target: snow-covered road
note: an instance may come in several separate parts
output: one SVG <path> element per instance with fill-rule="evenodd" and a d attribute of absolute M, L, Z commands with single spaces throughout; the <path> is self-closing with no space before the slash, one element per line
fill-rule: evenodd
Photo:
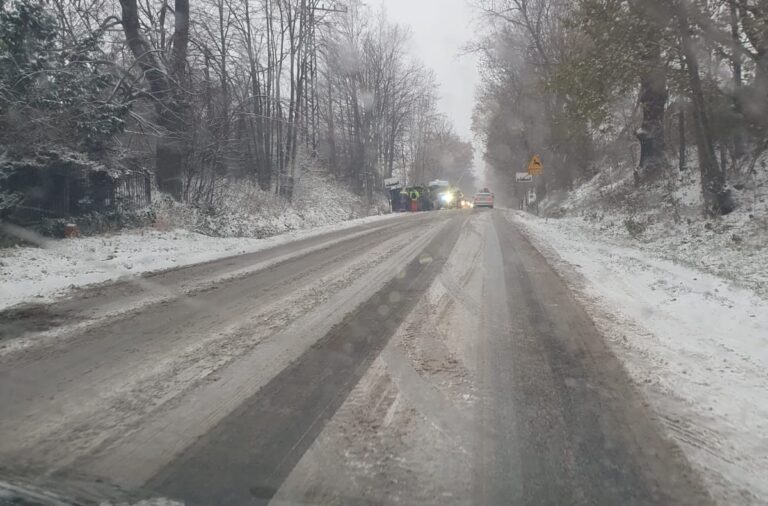
<path fill-rule="evenodd" d="M 730 281 L 665 260 L 627 244 L 622 245 L 597 240 L 574 220 L 544 220 L 522 213 L 510 212 L 507 217 L 520 226 L 574 289 L 592 317 L 660 416 L 670 436 L 675 439 L 703 474 L 716 497 L 723 504 L 768 504 L 768 334 L 768 302 L 750 290 L 733 285 Z"/>
<path fill-rule="evenodd" d="M 8 308 L 0 325 L 0 403 L 15 409 L 0 411 L 0 480 L 42 486 L 84 499 L 131 500 L 161 496 L 198 504 L 674 504 L 709 505 L 704 483 L 687 461 L 694 461 L 718 499 L 745 504 L 758 503 L 763 491 L 752 475 L 741 482 L 710 454 L 728 448 L 727 461 L 758 469 L 760 452 L 743 446 L 744 426 L 759 431 L 765 418 L 760 412 L 732 434 L 719 433 L 719 449 L 686 423 L 701 420 L 699 402 L 712 417 L 726 417 L 734 405 L 746 406 L 746 375 L 759 374 L 764 348 L 748 356 L 764 321 L 757 301 L 703 276 L 694 280 L 639 255 L 561 234 L 546 224 L 504 210 L 425 213 L 380 220 L 283 242 L 246 254 L 79 290 L 59 302 Z M 695 341 L 716 319 L 715 311 L 742 311 L 755 326 L 720 364 L 712 359 L 726 333 Z M 698 352 L 707 367 L 727 369 L 707 376 L 690 365 Z M 691 314 L 674 314 L 700 299 L 709 302 Z M 681 336 L 678 342 L 656 335 L 673 326 Z M 721 376 L 732 382 L 705 387 L 703 382 Z M 664 434 L 673 429 L 686 454 Z M 639 318 L 656 319 L 656 326 L 640 327 Z M 706 393 L 723 402 L 703 404 Z"/>
<path fill-rule="evenodd" d="M 160 470 L 173 455 L 215 425 L 322 337 L 361 301 L 369 298 L 413 258 L 446 221 L 442 216 L 408 216 L 401 219 L 378 220 L 342 230 L 334 229 L 248 254 L 79 291 L 72 297 L 50 306 L 23 306 L 4 312 L 0 359 L 0 404 L 15 407 L 0 414 L 0 462 L 11 471 L 38 477 L 71 473 L 72 469 L 135 489 Z"/>
<path fill-rule="evenodd" d="M 262 239 L 212 237 L 180 229 L 171 230 L 139 229 L 111 235 L 61 240 L 47 240 L 41 237 L 31 239 L 40 242 L 39 247 L 21 247 L 0 249 L 0 310 L 24 302 L 47 302 L 66 295 L 75 289 L 92 284 L 211 261 L 221 258 L 253 253 L 300 240 L 352 229 L 369 224 L 384 223 L 389 220 L 401 218 L 399 214 L 388 214 L 346 221 L 311 229 L 297 231 Z"/>

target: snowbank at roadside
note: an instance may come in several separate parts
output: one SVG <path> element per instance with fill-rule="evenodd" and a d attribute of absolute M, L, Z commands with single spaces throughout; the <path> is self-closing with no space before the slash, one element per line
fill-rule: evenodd
<path fill-rule="evenodd" d="M 622 244 L 614 237 L 611 243 L 597 238 L 592 227 L 580 220 L 546 220 L 511 211 L 507 217 L 520 225 L 537 246 L 572 285 L 628 370 L 659 414 L 671 437 L 678 441 L 690 460 L 701 470 L 715 497 L 722 504 L 768 504 L 768 388 L 768 301 L 752 290 L 735 285 L 729 280 L 660 258 L 654 251 L 643 251 L 628 240 Z"/>
<path fill-rule="evenodd" d="M 768 298 L 768 170 L 762 169 L 751 174 L 746 166 L 743 171 L 729 174 L 733 195 L 739 206 L 735 211 L 725 216 L 709 219 L 703 218 L 700 174 L 696 169 L 676 173 L 674 179 L 665 176 L 640 188 L 635 186 L 631 170 L 606 168 L 601 173 L 570 192 L 550 195 L 542 204 L 542 215 L 561 218 L 562 222 L 595 240 L 602 240 L 618 244 L 629 244 L 648 253 L 690 266 L 734 281 Z M 768 165 L 767 158 L 760 161 L 760 165 Z"/>
<path fill-rule="evenodd" d="M 139 229 L 112 235 L 50 241 L 46 241 L 45 247 L 19 247 L 0 249 L 0 309 L 24 302 L 45 302 L 64 295 L 69 289 L 129 276 L 209 261 L 224 257 L 254 252 L 296 240 L 382 220 L 396 219 L 399 215 L 389 214 L 346 221 L 310 229 L 292 232 L 264 239 L 212 237 L 180 229 L 165 230 Z"/>
<path fill-rule="evenodd" d="M 385 196 L 377 194 L 372 204 L 365 197 L 357 195 L 333 180 L 330 176 L 309 172 L 302 175 L 295 186 L 293 198 L 289 201 L 270 191 L 263 191 L 255 183 L 247 181 L 224 181 L 218 185 L 214 194 L 207 205 L 175 202 L 167 196 L 156 196 L 151 208 L 156 218 L 156 226 L 160 228 L 178 228 L 200 233 L 209 236 L 263 238 L 298 230 L 313 228 L 330 224 L 389 212 L 389 204 Z"/>

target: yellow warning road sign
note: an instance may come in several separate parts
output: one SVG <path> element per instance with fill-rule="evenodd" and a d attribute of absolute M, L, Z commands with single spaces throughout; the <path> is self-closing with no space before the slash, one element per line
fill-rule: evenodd
<path fill-rule="evenodd" d="M 528 174 L 533 175 L 540 175 L 544 170 L 543 164 L 539 155 L 534 155 L 528 167 Z"/>

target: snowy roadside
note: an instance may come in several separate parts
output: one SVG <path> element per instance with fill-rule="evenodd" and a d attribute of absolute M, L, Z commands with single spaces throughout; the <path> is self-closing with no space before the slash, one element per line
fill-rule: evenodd
<path fill-rule="evenodd" d="M 0 249 L 0 310 L 24 302 L 46 302 L 62 296 L 72 289 L 96 283 L 209 261 L 225 257 L 255 252 L 298 240 L 385 220 L 395 219 L 400 215 L 390 214 L 356 219 L 305 230 L 297 231 L 262 239 L 212 237 L 180 229 L 161 231 L 153 229 L 132 230 L 112 235 L 50 241 L 46 242 L 45 247 L 20 247 Z"/>
<path fill-rule="evenodd" d="M 753 179 L 743 175 L 734 175 L 734 183 L 743 190 L 734 190 L 740 208 L 730 214 L 713 219 L 703 219 L 701 190 L 698 171 L 688 171 L 674 182 L 671 196 L 663 180 L 656 181 L 643 191 L 636 190 L 631 173 L 620 175 L 618 181 L 599 175 L 566 194 L 555 194 L 543 204 L 543 215 L 556 216 L 569 216 L 558 219 L 561 228 L 565 227 L 595 240 L 630 246 L 645 251 L 653 256 L 663 258 L 734 281 L 768 299 L 768 181 L 768 173 L 756 175 Z"/>
<path fill-rule="evenodd" d="M 662 259 L 651 251 L 601 241 L 579 220 L 544 220 L 520 212 L 508 212 L 508 219 L 519 225 L 537 247 L 572 286 L 597 324 L 659 415 L 670 436 L 677 441 L 692 463 L 700 469 L 716 500 L 723 504 L 766 504 L 768 500 L 768 412 L 768 302 L 754 291 L 736 286 L 729 280 Z"/>

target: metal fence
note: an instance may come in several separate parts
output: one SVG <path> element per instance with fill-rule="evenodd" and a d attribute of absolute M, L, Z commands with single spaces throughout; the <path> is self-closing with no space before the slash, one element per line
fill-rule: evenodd
<path fill-rule="evenodd" d="M 144 171 L 128 171 L 86 170 L 69 167 L 43 167 L 21 164 L 5 172 L 0 181 L 0 192 L 7 197 L 4 201 L 8 203 L 0 212 L 0 218 L 21 225 L 33 225 L 46 219 L 71 218 L 97 213 L 127 212 L 141 209 L 151 204 L 151 175 Z"/>
<path fill-rule="evenodd" d="M 130 210 L 139 209 L 150 205 L 152 200 L 151 186 L 151 175 L 145 172 L 132 172 L 127 174 L 123 174 L 114 181 L 113 192 L 113 197 L 116 207 L 121 210 Z"/>

